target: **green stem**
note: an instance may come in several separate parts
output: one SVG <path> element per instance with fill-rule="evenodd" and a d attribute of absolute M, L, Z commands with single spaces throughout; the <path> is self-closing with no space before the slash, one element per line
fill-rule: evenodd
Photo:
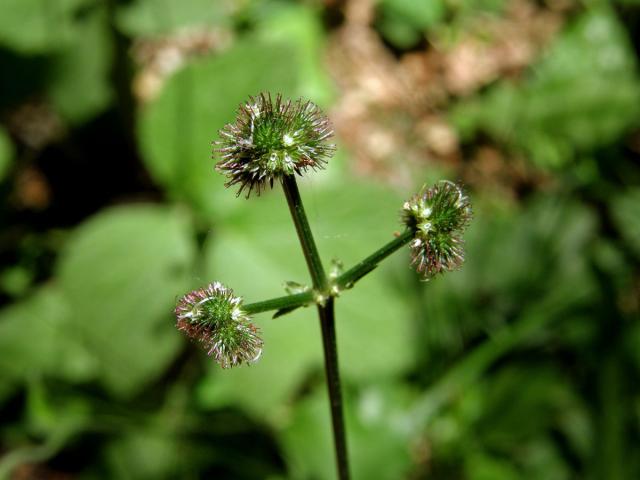
<path fill-rule="evenodd" d="M 255 314 L 271 310 L 292 309 L 315 303 L 315 292 L 311 290 L 297 294 L 290 295 L 244 305 L 242 307 L 243 311 L 249 314 Z"/>
<path fill-rule="evenodd" d="M 414 233 L 411 229 L 407 229 L 400 235 L 392 241 L 388 243 L 350 269 L 335 279 L 334 284 L 340 290 L 347 288 L 351 288 L 357 281 L 377 267 L 378 264 L 384 259 L 409 242 L 414 237 Z"/>
<path fill-rule="evenodd" d="M 332 423 L 338 473 L 338 478 L 344 480 L 349 479 L 349 474 L 346 439 L 346 430 L 344 424 L 341 385 L 338 365 L 334 305 L 334 298 L 330 297 L 324 305 L 318 305 L 318 310 L 322 333 L 325 367 L 332 419 Z"/>
<path fill-rule="evenodd" d="M 314 288 L 320 292 L 326 292 L 327 288 L 327 279 L 322 264 L 304 209 L 295 178 L 293 175 L 288 175 L 283 178 L 282 183 L 287 201 L 303 251 L 312 279 Z"/>
<path fill-rule="evenodd" d="M 334 443 L 338 476 L 339 480 L 349 480 L 349 474 L 345 427 L 343 413 L 340 377 L 338 363 L 334 308 L 334 299 L 328 295 L 328 283 L 314 239 L 312 235 L 295 179 L 293 175 L 283 177 L 282 183 L 285 194 L 312 280 L 314 289 L 327 297 L 326 302 L 317 305 L 322 333 L 325 367 L 332 420 Z"/>

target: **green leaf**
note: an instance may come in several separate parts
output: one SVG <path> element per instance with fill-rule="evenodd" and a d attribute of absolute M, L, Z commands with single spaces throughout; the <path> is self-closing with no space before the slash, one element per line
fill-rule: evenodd
<path fill-rule="evenodd" d="M 470 137 L 483 130 L 510 146 L 525 152 L 531 161 L 541 167 L 552 168 L 565 166 L 576 154 L 603 146 L 616 140 L 631 128 L 640 124 L 640 116 L 636 107 L 640 100 L 640 82 L 634 53 L 624 28 L 610 9 L 604 7 L 585 12 L 562 34 L 538 64 L 533 68 L 530 76 L 520 84 L 502 82 L 481 97 L 460 104 L 452 113 L 452 119 L 463 136 Z"/>
<path fill-rule="evenodd" d="M 208 280 L 218 280 L 230 286 L 249 303 L 283 295 L 281 284 L 286 278 L 306 283 L 308 274 L 283 194 L 277 190 L 252 200 L 249 207 L 234 219 L 229 218 L 225 229 L 220 228 L 208 245 Z M 373 379 L 389 378 L 407 371 L 415 357 L 411 317 L 404 292 L 396 289 L 393 283 L 394 262 L 389 262 L 364 279 L 353 289 L 345 292 L 336 302 L 337 332 L 342 374 L 347 381 L 367 382 Z M 221 372 L 213 366 L 215 373 L 203 382 L 200 399 L 209 406 L 230 404 L 241 405 L 258 414 L 269 414 L 293 393 L 310 369 L 322 369 L 321 338 L 315 308 L 306 308 L 273 320 L 266 314 L 256 317 L 256 323 L 263 329 L 265 346 L 263 356 L 254 366 Z M 330 264 L 329 259 L 338 254 L 348 268 L 393 238 L 392 233 L 397 227 L 398 210 L 402 203 L 400 198 L 386 190 L 353 182 L 348 185 L 333 185 L 325 190 L 315 190 L 312 185 L 303 185 L 303 196 L 314 234 L 326 267 Z"/>
<path fill-rule="evenodd" d="M 614 221 L 622 236 L 631 249 L 640 257 L 640 188 L 636 187 L 627 189 L 628 190 L 614 198 L 611 203 L 610 208 Z"/>
<path fill-rule="evenodd" d="M 489 374 L 476 378 L 460 390 L 450 405 L 438 414 L 424 431 L 436 465 L 444 461 L 456 466 L 464 464 L 465 478 L 484 479 L 543 478 L 570 479 L 566 452 L 571 452 L 584 460 L 593 447 L 594 436 L 589 410 L 573 389 L 566 372 L 549 367 L 548 358 L 541 351 L 539 357 L 524 361 L 512 360 L 495 367 Z M 411 416 L 415 423 L 420 423 L 419 416 Z M 558 446 L 557 438 L 562 438 L 562 447 Z"/>
<path fill-rule="evenodd" d="M 4 129 L 0 127 L 0 182 L 4 179 L 11 167 L 13 161 L 14 151 L 13 145 L 8 135 Z"/>
<path fill-rule="evenodd" d="M 501 214 L 478 205 L 475 216 L 465 236 L 466 261 L 461 269 L 425 284 L 421 327 L 425 344 L 422 350 L 428 358 L 437 361 L 446 351 L 450 354 L 465 348 L 465 340 L 484 331 L 499 332 L 508 318 L 525 317 L 540 304 L 557 297 L 568 307 L 593 289 L 593 283 L 586 260 L 586 248 L 594 237 L 596 222 L 592 213 L 578 204 L 547 195 L 533 199 L 527 207 L 511 214 Z"/>
<path fill-rule="evenodd" d="M 515 445 L 522 445 L 540 436 L 546 436 L 554 426 L 559 430 L 563 430 L 567 425 L 573 428 L 584 419 L 588 423 L 588 412 L 571 390 L 568 380 L 561 372 L 544 367 L 530 365 L 507 366 L 483 380 L 483 398 L 486 403 L 483 407 L 481 423 L 492 428 L 480 429 L 479 435 L 483 438 L 482 444 L 494 449 L 511 448 Z M 591 450 L 594 433 L 588 430 L 580 432 L 585 436 L 576 440 L 586 443 L 584 453 Z M 527 378 L 527 382 L 521 383 L 522 377 Z"/>
<path fill-rule="evenodd" d="M 137 428 L 114 440 L 106 449 L 106 454 L 110 470 L 110 478 L 133 479 L 147 479 L 174 478 L 178 477 L 177 472 L 181 464 L 181 455 L 185 455 L 181 450 L 181 445 L 176 436 L 159 428 Z"/>
<path fill-rule="evenodd" d="M 270 41 L 279 41 L 285 43 L 296 50 L 295 56 L 299 64 L 299 87 L 296 93 L 302 97 L 310 99 L 315 103 L 321 106 L 327 105 L 334 95 L 331 81 L 327 74 L 324 60 L 325 44 L 324 46 L 325 35 L 317 12 L 308 7 L 300 5 L 276 9 L 274 13 L 262 17 L 258 27 L 258 32 L 261 38 Z"/>
<path fill-rule="evenodd" d="M 516 468 L 508 460 L 499 458 L 485 454 L 476 453 L 468 455 L 465 459 L 465 469 L 467 473 L 467 478 L 471 480 L 517 480 L 521 478 Z"/>
<path fill-rule="evenodd" d="M 52 77 L 48 84 L 48 92 L 50 99 L 57 111 L 66 119 L 72 123 L 81 123 L 107 107 L 111 101 L 112 95 L 110 83 L 110 73 L 112 57 L 112 43 L 105 9 L 97 9 L 77 21 L 77 33 L 82 40 L 71 44 L 57 52 L 53 58 L 51 71 Z"/>
<path fill-rule="evenodd" d="M 89 424 L 92 420 L 89 403 L 86 398 L 78 395 L 59 398 L 55 398 L 54 389 L 48 391 L 45 383 L 41 378 L 33 376 L 27 384 L 27 396 L 25 404 L 25 421 L 27 430 L 33 435 L 50 436 L 61 436 L 66 437 Z"/>
<path fill-rule="evenodd" d="M 115 395 L 128 396 L 140 391 L 160 374 L 176 354 L 180 345 L 180 336 L 173 327 L 172 308 L 176 297 L 184 293 L 186 286 L 186 275 L 192 264 L 194 254 L 189 223 L 179 211 L 151 205 L 138 205 L 110 209 L 93 217 L 74 232 L 61 257 L 58 267 L 59 282 L 71 311 L 73 326 L 79 333 L 98 364 L 100 378 L 107 389 Z"/>
<path fill-rule="evenodd" d="M 356 395 L 345 398 L 345 411 L 351 467 L 353 478 L 389 480 L 404 478 L 411 465 L 410 446 L 412 421 L 408 407 L 413 393 L 403 384 L 373 384 Z M 293 478 L 336 479 L 330 415 L 326 390 L 323 386 L 318 388 L 308 397 L 296 404 L 288 424 L 279 436 Z"/>
<path fill-rule="evenodd" d="M 145 161 L 155 179 L 176 197 L 188 201 L 199 210 L 209 214 L 234 208 L 233 195 L 223 189 L 224 178 L 213 171 L 215 161 L 211 160 L 212 142 L 217 139 L 217 131 L 226 124 L 233 121 L 237 107 L 249 97 L 263 91 L 280 92 L 288 96 L 295 95 L 298 76 L 298 59 L 294 50 L 288 44 L 248 40 L 238 44 L 224 54 L 196 61 L 185 68 L 170 79 L 159 97 L 142 111 L 139 137 Z"/>
<path fill-rule="evenodd" d="M 44 375 L 75 381 L 86 378 L 91 372 L 93 367 L 90 357 L 81 345 L 75 331 L 70 327 L 68 307 L 59 291 L 51 288 L 43 288 L 24 301 L 12 305 L 0 311 L 0 349 L 3 353 L 0 357 L 0 371 L 4 372 L 0 378 L 0 399 L 3 392 L 8 393 L 12 387 L 24 383 L 31 378 L 37 378 Z"/>
<path fill-rule="evenodd" d="M 0 272 L 0 290 L 12 297 L 20 297 L 27 293 L 34 280 L 34 272 L 30 269 L 21 265 L 15 265 L 6 268 Z"/>
<path fill-rule="evenodd" d="M 51 51 L 63 45 L 68 45 L 76 36 L 74 15 L 85 0 L 58 0 L 54 1 L 32 0 L 3 0 L 0 4 L 0 44 L 25 53 L 39 53 Z"/>
<path fill-rule="evenodd" d="M 462 0 L 456 6 L 466 14 L 480 15 L 491 12 L 496 13 L 500 13 L 504 8 L 505 4 L 505 0 Z"/>
<path fill-rule="evenodd" d="M 137 0 L 120 7 L 118 10 L 116 18 L 118 25 L 123 31 L 132 36 L 148 36 L 177 33 L 186 28 L 192 29 L 209 29 L 213 26 L 223 23 L 227 19 L 231 9 L 231 2 L 204 0 Z"/>
<path fill-rule="evenodd" d="M 384 36 L 390 40 L 396 46 L 402 48 L 410 47 L 419 41 L 425 31 L 443 20 L 446 13 L 446 4 L 440 0 L 382 0 L 378 6 L 380 18 L 378 22 L 379 27 Z"/>

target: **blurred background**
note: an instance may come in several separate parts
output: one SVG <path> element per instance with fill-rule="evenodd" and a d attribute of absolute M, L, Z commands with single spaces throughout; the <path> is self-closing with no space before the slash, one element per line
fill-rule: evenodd
<path fill-rule="evenodd" d="M 338 152 L 328 169 L 301 181 L 302 194 L 326 265 L 335 257 L 349 266 L 394 237 L 402 202 L 425 184 L 445 177 L 466 184 L 476 215 L 467 235 L 467 262 L 461 270 L 422 284 L 409 266 L 407 249 L 396 254 L 337 302 L 339 349 L 346 398 L 349 445 L 354 479 L 548 479 L 640 479 L 640 55 L 640 1 L 550 0 L 2 0 L 0 14 L 0 478 L 25 479 L 332 479 L 334 468 L 319 330 L 312 308 L 273 320 L 267 312 L 256 317 L 266 342 L 262 360 L 253 366 L 225 372 L 175 330 L 172 310 L 180 294 L 218 279 L 251 302 L 284 294 L 283 281 L 307 282 L 308 275 L 280 189 L 246 200 L 223 188 L 224 178 L 213 171 L 210 143 L 224 124 L 233 120 L 239 103 L 262 91 L 312 99 L 326 111 L 335 125 Z"/>

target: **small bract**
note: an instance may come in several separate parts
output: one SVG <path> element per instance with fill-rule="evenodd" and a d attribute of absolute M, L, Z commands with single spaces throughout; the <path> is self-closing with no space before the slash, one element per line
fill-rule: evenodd
<path fill-rule="evenodd" d="M 410 244 L 412 255 L 412 263 L 426 281 L 437 274 L 456 269 L 461 266 L 464 261 L 464 244 L 462 236 L 472 217 L 472 211 L 469 199 L 459 185 L 446 180 L 441 181 L 429 188 L 423 187 L 420 192 L 409 200 L 403 205 L 402 218 L 406 226 L 414 231 L 414 238 Z"/>
<path fill-rule="evenodd" d="M 270 94 L 262 93 L 256 97 L 250 97 L 249 101 L 239 107 L 236 122 L 225 126 L 219 133 L 221 138 L 214 144 L 218 147 L 213 151 L 220 154 L 221 159 L 216 166 L 217 170 L 228 178 L 227 186 L 239 185 L 238 195 L 247 188 L 247 198 L 253 190 L 258 194 L 268 185 L 272 187 L 274 182 L 287 175 L 301 175 L 310 169 L 315 170 L 322 169 L 335 150 L 335 145 L 327 143 L 333 132 L 329 121 L 314 103 L 300 99 L 293 101 L 285 100 L 279 94 L 274 102 Z"/>
<path fill-rule="evenodd" d="M 191 339 L 201 344 L 216 360 L 223 368 L 227 368 L 256 361 L 261 356 L 263 342 L 259 335 L 259 330 L 250 322 L 250 318 L 241 310 L 242 298 L 234 296 L 233 291 L 218 282 L 214 282 L 205 287 L 193 291 L 185 295 L 178 301 L 175 311 L 177 319 L 176 326 Z"/>

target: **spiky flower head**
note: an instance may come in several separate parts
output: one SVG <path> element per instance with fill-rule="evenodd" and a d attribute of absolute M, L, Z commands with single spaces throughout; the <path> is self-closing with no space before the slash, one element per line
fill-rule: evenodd
<path fill-rule="evenodd" d="M 185 295 L 178 301 L 175 311 L 177 319 L 176 326 L 191 339 L 201 344 L 207 351 L 223 368 L 227 368 L 256 361 L 262 353 L 263 340 L 259 337 L 259 330 L 250 321 L 249 316 L 244 313 L 241 307 L 242 299 L 234 295 L 232 290 L 218 282 L 214 282 L 205 287 L 193 291 Z"/>
<path fill-rule="evenodd" d="M 229 178 L 225 186 L 239 185 L 238 195 L 247 188 L 247 198 L 254 189 L 258 195 L 268 185 L 273 186 L 274 181 L 293 174 L 301 175 L 310 169 L 315 170 L 322 169 L 335 150 L 335 145 L 327 143 L 333 132 L 329 121 L 313 102 L 298 99 L 294 102 L 284 99 L 278 94 L 274 102 L 269 94 L 262 93 L 255 97 L 250 97 L 249 101 L 239 106 L 236 122 L 225 126 L 219 133 L 221 138 L 214 144 L 218 147 L 214 151 L 220 154 L 221 159 L 216 166 L 217 170 Z"/>
<path fill-rule="evenodd" d="M 464 248 L 462 236 L 472 217 L 472 211 L 469 199 L 459 185 L 449 181 L 441 181 L 429 188 L 423 187 L 419 193 L 403 204 L 402 219 L 406 226 L 413 230 L 415 235 L 410 244 L 412 255 L 412 263 L 425 280 L 429 279 L 438 274 L 458 268 L 464 262 Z"/>

